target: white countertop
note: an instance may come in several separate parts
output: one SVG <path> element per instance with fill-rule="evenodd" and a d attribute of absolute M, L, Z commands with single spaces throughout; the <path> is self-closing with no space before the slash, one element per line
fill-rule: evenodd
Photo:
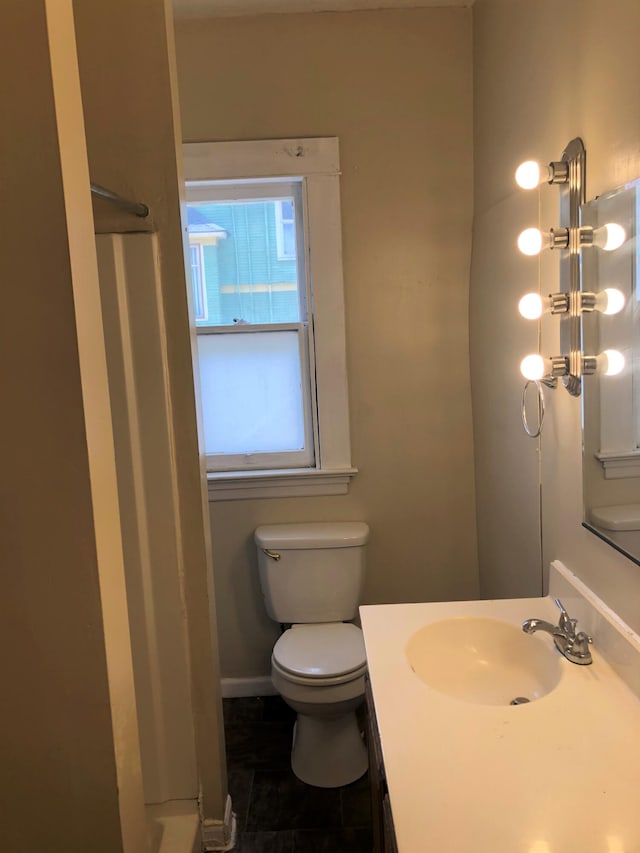
<path fill-rule="evenodd" d="M 404 651 L 411 634 L 428 623 L 457 616 L 489 617 L 518 624 L 534 616 L 557 624 L 558 611 L 551 598 L 365 606 L 360 611 L 399 853 L 640 853 L 640 701 L 600 654 L 595 630 L 592 666 L 579 666 L 562 658 L 560 683 L 544 697 L 520 706 L 479 705 L 451 698 L 428 687 L 412 671 Z M 531 638 L 548 642 L 550 654 L 557 654 L 551 636 L 538 634 Z"/>

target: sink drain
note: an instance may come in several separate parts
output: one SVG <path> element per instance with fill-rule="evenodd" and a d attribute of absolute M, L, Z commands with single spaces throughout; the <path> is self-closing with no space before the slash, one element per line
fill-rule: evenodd
<path fill-rule="evenodd" d="M 530 699 L 529 699 L 525 697 L 515 697 L 515 698 L 511 700 L 510 705 L 517 705 L 526 704 L 530 702 Z"/>

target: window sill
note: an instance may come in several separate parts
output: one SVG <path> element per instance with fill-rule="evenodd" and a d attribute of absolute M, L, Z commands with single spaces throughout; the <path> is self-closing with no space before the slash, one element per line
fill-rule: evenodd
<path fill-rule="evenodd" d="M 635 451 L 623 452 L 624 451 L 599 453 L 595 454 L 604 469 L 604 475 L 605 479 L 615 479 L 640 477 L 640 451 L 636 450 Z"/>
<path fill-rule="evenodd" d="M 281 498 L 311 496 L 336 495 L 348 493 L 350 482 L 357 472 L 356 467 L 342 469 L 290 469 L 207 473 L 208 497 L 210 502 L 250 499 Z"/>

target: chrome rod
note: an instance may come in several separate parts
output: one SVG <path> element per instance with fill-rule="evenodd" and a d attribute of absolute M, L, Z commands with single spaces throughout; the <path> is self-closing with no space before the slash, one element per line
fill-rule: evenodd
<path fill-rule="evenodd" d="M 91 192 L 92 194 L 117 205 L 123 209 L 139 217 L 143 218 L 148 216 L 150 212 L 148 206 L 142 203 L 129 200 L 106 188 L 93 183 L 91 185 Z"/>

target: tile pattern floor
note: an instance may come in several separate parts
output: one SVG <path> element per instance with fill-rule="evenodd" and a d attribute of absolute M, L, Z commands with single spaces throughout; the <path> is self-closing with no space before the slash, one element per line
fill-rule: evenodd
<path fill-rule="evenodd" d="M 304 784 L 295 777 L 290 767 L 291 740 L 295 715 L 278 696 L 223 699 L 229 788 L 237 821 L 237 836 L 236 853 L 371 853 L 372 843 L 370 797 L 367 775 L 350 785 L 335 789 L 323 789 Z"/>

